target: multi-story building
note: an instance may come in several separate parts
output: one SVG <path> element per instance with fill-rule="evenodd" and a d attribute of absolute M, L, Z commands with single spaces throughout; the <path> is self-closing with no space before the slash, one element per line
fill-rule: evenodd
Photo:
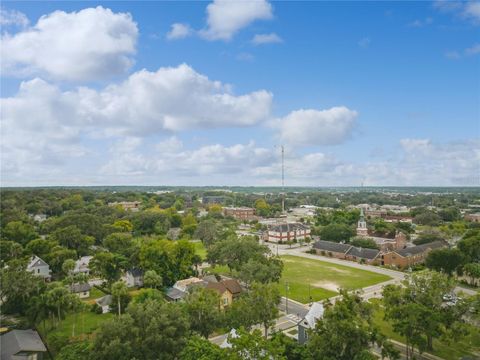
<path fill-rule="evenodd" d="M 280 224 L 276 224 L 269 226 L 266 235 L 266 240 L 270 242 L 275 242 L 298 241 L 302 241 L 309 237 L 310 237 L 310 229 L 307 225 L 299 223 L 284 223 Z"/>
<path fill-rule="evenodd" d="M 129 202 L 127 201 L 123 201 L 121 202 L 113 202 L 108 204 L 108 205 L 114 207 L 119 206 L 124 209 L 122 210 L 129 211 L 139 211 L 140 209 L 141 202 L 137 201 L 133 201 Z"/>
<path fill-rule="evenodd" d="M 430 251 L 436 249 L 445 247 L 449 244 L 443 241 L 436 241 L 434 242 L 415 246 L 393 251 L 386 253 L 381 256 L 382 260 L 381 264 L 395 267 L 403 269 L 423 262 L 427 256 Z"/>
<path fill-rule="evenodd" d="M 223 211 L 224 216 L 230 216 L 238 220 L 253 220 L 257 217 L 255 215 L 255 210 L 254 208 L 244 207 L 225 207 L 224 206 Z"/>

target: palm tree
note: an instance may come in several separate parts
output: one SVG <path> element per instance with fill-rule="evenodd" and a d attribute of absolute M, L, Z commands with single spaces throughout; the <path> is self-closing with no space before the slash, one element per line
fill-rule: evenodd
<path fill-rule="evenodd" d="M 122 314 L 121 313 L 121 298 L 127 295 L 128 293 L 128 289 L 126 285 L 123 281 L 118 281 L 113 284 L 111 288 L 111 292 L 113 297 L 116 297 L 117 301 L 118 309 L 118 315 Z"/>

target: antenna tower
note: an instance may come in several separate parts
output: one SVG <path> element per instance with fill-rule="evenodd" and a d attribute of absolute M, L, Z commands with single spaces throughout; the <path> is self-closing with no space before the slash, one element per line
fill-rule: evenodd
<path fill-rule="evenodd" d="M 284 171 L 284 145 L 281 145 L 281 149 L 282 165 L 282 213 L 285 213 L 285 196 Z"/>

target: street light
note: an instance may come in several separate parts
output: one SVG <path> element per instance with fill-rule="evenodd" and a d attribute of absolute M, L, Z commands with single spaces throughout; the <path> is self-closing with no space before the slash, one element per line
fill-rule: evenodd
<path fill-rule="evenodd" d="M 288 282 L 285 282 L 285 291 L 286 297 L 285 295 L 286 301 L 286 313 L 288 316 L 288 291 L 289 289 Z"/>

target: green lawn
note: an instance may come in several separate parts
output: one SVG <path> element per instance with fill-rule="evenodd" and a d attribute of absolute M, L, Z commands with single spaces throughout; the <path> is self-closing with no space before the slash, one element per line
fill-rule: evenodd
<path fill-rule="evenodd" d="M 207 255 L 207 251 L 202 242 L 200 241 L 194 241 L 196 242 L 192 242 L 195 246 L 195 253 L 200 256 L 202 260 L 205 260 Z"/>
<path fill-rule="evenodd" d="M 309 297 L 309 286 L 312 300 L 316 301 L 328 298 L 337 294 L 336 288 L 354 289 L 358 289 L 377 284 L 392 279 L 385 275 L 321 261 L 313 259 L 309 259 L 296 256 L 286 255 L 281 257 L 284 262 L 283 274 L 279 286 L 282 295 L 285 295 L 285 283 L 288 282 L 288 297 L 303 303 L 310 302 Z"/>
<path fill-rule="evenodd" d="M 72 330 L 75 322 L 75 337 L 82 335 L 93 333 L 102 323 L 112 318 L 114 315 L 110 313 L 104 314 L 97 314 L 87 311 L 76 315 L 72 314 L 68 314 L 60 323 L 56 328 L 53 328 L 49 320 L 45 322 L 46 333 L 44 329 L 43 323 L 37 324 L 37 329 L 42 333 L 42 337 L 46 340 L 50 348 L 55 351 L 59 351 L 59 345 L 64 341 L 73 336 Z"/>
<path fill-rule="evenodd" d="M 468 355 L 474 358 L 478 358 L 480 355 L 480 331 L 473 326 L 469 326 L 469 332 L 467 336 L 458 341 L 453 341 L 450 343 L 442 342 L 438 340 L 434 340 L 433 345 L 434 350 L 430 353 L 447 360 L 459 359 Z M 405 343 L 405 338 L 402 336 L 394 332 L 390 323 L 384 320 L 384 311 L 379 300 L 375 299 L 373 302 L 375 305 L 374 322 L 380 329 L 382 334 L 383 334 L 389 338 L 400 342 Z"/>

